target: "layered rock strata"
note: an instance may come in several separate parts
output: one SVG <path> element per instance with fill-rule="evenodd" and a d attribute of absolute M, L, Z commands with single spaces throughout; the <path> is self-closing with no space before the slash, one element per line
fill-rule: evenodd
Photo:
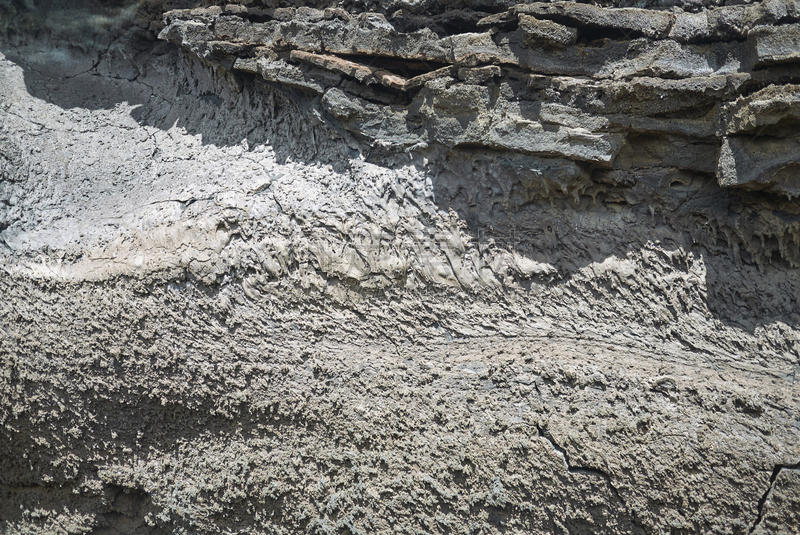
<path fill-rule="evenodd" d="M 700 1 L 486 2 L 86 2 L 72 6 L 14 0 L 0 3 L 0 266 L 0 524 L 6 533 L 792 533 L 800 529 L 800 386 L 800 203 L 800 3 Z"/>

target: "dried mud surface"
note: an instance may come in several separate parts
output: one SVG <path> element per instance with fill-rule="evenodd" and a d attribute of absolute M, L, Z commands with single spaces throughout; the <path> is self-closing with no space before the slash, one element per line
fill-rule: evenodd
<path fill-rule="evenodd" d="M 264 533 L 491 533 L 788 534 L 800 531 L 800 204 L 800 136 L 800 7 L 796 2 L 606 1 L 593 5 L 570 2 L 237 2 L 81 2 L 73 4 L 0 0 L 0 391 L 0 533 Z"/>

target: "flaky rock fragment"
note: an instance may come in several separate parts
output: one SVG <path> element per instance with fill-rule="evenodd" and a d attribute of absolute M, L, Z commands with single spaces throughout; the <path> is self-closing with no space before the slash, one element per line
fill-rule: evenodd
<path fill-rule="evenodd" d="M 525 37 L 527 46 L 532 47 L 540 44 L 561 47 L 566 47 L 573 44 L 577 41 L 578 33 L 577 29 L 566 26 L 547 20 L 540 20 L 528 15 L 521 13 L 519 16 L 519 26 Z"/>
<path fill-rule="evenodd" d="M 800 140 L 796 137 L 775 139 L 768 135 L 760 136 L 756 135 L 750 136 L 741 136 L 727 137 L 723 141 L 720 153 L 717 174 L 720 185 L 724 187 L 743 187 L 755 190 L 762 190 L 785 195 L 791 198 L 800 196 Z"/>
<path fill-rule="evenodd" d="M 614 9 L 608 9 L 589 4 L 569 2 L 555 2 L 549 3 L 536 2 L 528 4 L 521 4 L 514 7 L 516 12 L 552 19 L 575 26 L 594 28 L 602 28 L 611 32 L 620 32 L 627 38 L 642 36 L 657 39 L 665 36 L 672 24 L 673 16 L 670 12 L 632 8 Z"/>
<path fill-rule="evenodd" d="M 724 126 L 724 132 L 728 134 L 745 133 L 752 133 L 759 134 L 768 131 L 787 131 L 790 126 L 800 124 L 800 86 L 793 84 L 772 85 L 745 97 L 740 98 L 724 107 L 723 115 Z"/>
<path fill-rule="evenodd" d="M 501 76 L 501 69 L 497 66 L 491 65 L 487 66 L 474 68 L 460 68 L 458 71 L 458 78 L 468 84 L 473 84 L 478 85 Z"/>
<path fill-rule="evenodd" d="M 741 98 L 727 106 L 724 111 L 724 130 L 727 135 L 723 140 L 720 152 L 717 174 L 720 185 L 728 187 L 736 186 L 786 195 L 790 198 L 800 196 L 800 95 L 800 88 L 796 85 L 789 84 L 782 86 L 771 86 L 746 97 Z"/>
<path fill-rule="evenodd" d="M 760 26 L 751 30 L 747 37 L 752 48 L 756 67 L 763 67 L 771 65 L 800 62 L 800 23 L 778 27 L 766 26 Z"/>

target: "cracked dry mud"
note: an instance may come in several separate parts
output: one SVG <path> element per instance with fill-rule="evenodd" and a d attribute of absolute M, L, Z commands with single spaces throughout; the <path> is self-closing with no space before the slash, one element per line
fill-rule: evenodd
<path fill-rule="evenodd" d="M 421 1 L 82 1 L 0 0 L 0 432 L 0 532 L 9 534 L 326 533 L 794 534 L 800 531 L 800 5 L 796 0 L 604 0 L 596 2 Z"/>

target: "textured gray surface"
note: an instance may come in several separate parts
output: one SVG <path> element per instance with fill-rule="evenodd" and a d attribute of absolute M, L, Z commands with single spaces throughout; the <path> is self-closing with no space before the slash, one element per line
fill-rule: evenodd
<path fill-rule="evenodd" d="M 421 2 L 364 14 L 357 2 L 281 11 L 255 5 L 172 12 L 163 23 L 157 1 L 132 9 L 108 7 L 88 25 L 85 10 L 35 9 L 6 20 L 0 63 L 0 373 L 0 531 L 11 533 L 793 533 L 800 529 L 799 434 L 800 213 L 797 170 L 798 70 L 789 43 L 799 16 L 795 2 L 768 2 L 710 8 L 713 2 L 618 3 L 624 7 L 681 9 L 612 11 L 584 4 L 477 5 Z M 105 26 L 130 18 L 123 30 L 106 33 Z"/>

